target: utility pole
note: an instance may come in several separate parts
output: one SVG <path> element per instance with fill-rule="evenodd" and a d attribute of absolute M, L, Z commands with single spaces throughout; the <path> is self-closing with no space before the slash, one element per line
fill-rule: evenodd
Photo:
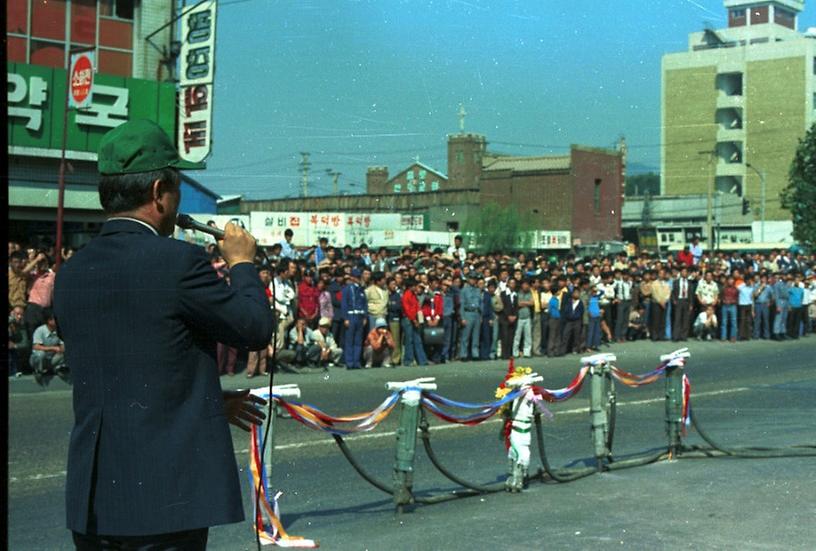
<path fill-rule="evenodd" d="M 301 152 L 302 159 L 300 165 L 301 176 L 302 194 L 304 198 L 308 197 L 308 180 L 309 168 L 311 164 L 309 160 L 310 153 L 306 152 Z"/>
<path fill-rule="evenodd" d="M 326 169 L 327 174 L 332 177 L 333 181 L 333 196 L 339 196 L 339 178 L 342 174 L 340 172 L 336 172 L 331 169 Z"/>
<path fill-rule="evenodd" d="M 766 196 L 766 177 L 765 170 L 761 171 L 749 163 L 746 163 L 746 167 L 752 169 L 760 177 L 760 211 L 761 225 L 760 238 L 761 242 L 765 243 L 765 218 Z"/>
<path fill-rule="evenodd" d="M 701 155 L 709 155 L 709 164 L 711 168 L 711 172 L 707 188 L 707 247 L 710 251 L 714 249 L 713 218 L 713 195 L 716 165 L 715 161 L 716 157 L 716 149 L 697 152 Z"/>

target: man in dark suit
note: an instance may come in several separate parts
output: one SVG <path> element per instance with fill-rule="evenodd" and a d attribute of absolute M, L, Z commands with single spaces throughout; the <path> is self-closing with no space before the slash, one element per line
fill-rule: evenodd
<path fill-rule="evenodd" d="M 70 439 L 66 483 L 67 526 L 73 532 L 76 549 L 205 549 L 209 526 L 242 521 L 244 517 L 229 422 L 248 430 L 248 423 L 261 424 L 263 415 L 247 392 L 223 395 L 216 366 L 216 342 L 252 351 L 266 347 L 273 332 L 273 315 L 253 263 L 256 248 L 254 239 L 239 227 L 229 223 L 219 247 L 230 268 L 231 287 L 217 277 L 203 248 L 166 237 L 173 233 L 180 197 L 179 169 L 193 168 L 180 159 L 166 133 L 151 121 L 129 121 L 103 136 L 98 153 L 100 202 L 109 216 L 99 236 L 65 263 L 56 278 L 54 308 L 61 337 L 66 342 L 66 359 L 73 376 L 75 422 Z"/>
<path fill-rule="evenodd" d="M 512 351 L 518 317 L 518 294 L 516 290 L 517 283 L 515 279 L 508 279 L 506 288 L 500 295 L 503 305 L 503 309 L 498 313 L 499 327 L 499 337 L 501 345 L 501 359 L 511 359 L 513 350 Z"/>
<path fill-rule="evenodd" d="M 686 341 L 689 333 L 690 321 L 693 304 L 694 289 L 692 284 L 688 277 L 688 270 L 686 266 L 683 266 L 680 271 L 680 275 L 672 286 L 671 297 L 673 319 L 672 322 L 672 336 L 674 341 Z"/>

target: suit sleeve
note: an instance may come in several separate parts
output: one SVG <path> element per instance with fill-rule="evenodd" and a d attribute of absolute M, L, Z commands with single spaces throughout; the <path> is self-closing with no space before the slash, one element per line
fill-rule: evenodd
<path fill-rule="evenodd" d="M 217 277 L 202 250 L 193 252 L 187 259 L 187 268 L 182 276 L 179 287 L 179 299 L 182 316 L 188 323 L 214 340 L 230 346 L 258 350 L 266 347 L 271 339 L 273 331 L 273 315 L 268 303 L 263 286 L 252 263 L 237 264 L 230 272 L 231 286 Z"/>

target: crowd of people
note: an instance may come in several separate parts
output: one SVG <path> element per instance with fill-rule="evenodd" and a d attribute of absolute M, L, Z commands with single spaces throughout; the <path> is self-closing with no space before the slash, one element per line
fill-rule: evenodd
<path fill-rule="evenodd" d="M 287 230 L 283 242 L 259 249 L 256 266 L 278 320 L 277 334 L 264 350 L 242 351 L 220 344 L 217 350 L 220 373 L 234 375 L 243 364 L 246 377 L 268 374 L 274 354 L 276 368 L 297 373 L 307 369 L 391 367 L 541 356 L 555 357 L 643 339 L 681 342 L 693 338 L 709 341 L 732 342 L 765 339 L 780 341 L 808 336 L 816 330 L 816 256 L 778 250 L 765 254 L 704 252 L 696 240 L 678 254 L 664 257 L 645 253 L 630 258 L 626 254 L 586 258 L 466 252 L 459 235 L 448 249 L 407 246 L 398 251 L 360 246 L 330 247 L 324 238 L 316 248 L 298 249 L 292 245 L 293 230 Z M 53 250 L 23 249 L 18 243 L 9 243 L 9 376 L 31 371 L 37 379 L 66 372 L 63 349 L 50 308 L 54 281 Z M 229 281 L 229 271 L 214 242 L 207 246 L 215 273 Z M 69 261 L 73 250 L 62 251 L 64 261 Z"/>
<path fill-rule="evenodd" d="M 23 248 L 19 242 L 9 242 L 8 255 L 8 308 L 9 312 L 8 335 L 8 376 L 17 378 L 25 373 L 32 373 L 39 384 L 55 375 L 65 379 L 70 378 L 64 357 L 65 347 L 58 334 L 56 321 L 51 308 L 55 274 L 54 248 Z M 68 260 L 75 252 L 70 247 L 61 251 L 63 261 Z"/>
<path fill-rule="evenodd" d="M 664 257 L 646 253 L 630 258 L 626 254 L 586 258 L 467 252 L 459 235 L 449 248 L 405 247 L 398 251 L 360 246 L 330 247 L 326 238 L 317 247 L 301 249 L 292 246 L 293 231 L 288 229 L 282 242 L 265 249 L 255 262 L 279 321 L 277 337 L 266 350 L 249 352 L 246 373 L 250 377 L 267 372 L 269 358 L 276 353 L 278 367 L 288 371 L 344 365 L 348 369 L 403 365 L 407 366 L 539 356 L 555 357 L 643 339 L 681 342 L 693 338 L 709 341 L 730 342 L 764 339 L 780 341 L 811 335 L 816 319 L 816 257 L 779 250 L 764 254 L 705 252 L 697 240 L 677 254 Z M 237 352 L 224 349 L 220 355 L 223 373 L 235 373 Z M 208 247 L 216 270 L 228 277 L 214 243 Z"/>

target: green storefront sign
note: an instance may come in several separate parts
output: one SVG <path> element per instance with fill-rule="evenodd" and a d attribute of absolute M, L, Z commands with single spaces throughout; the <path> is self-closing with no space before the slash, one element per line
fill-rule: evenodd
<path fill-rule="evenodd" d="M 171 137 L 175 136 L 176 110 L 176 88 L 174 83 L 170 83 L 97 74 L 94 78 L 93 100 L 89 109 L 80 111 L 71 110 L 68 115 L 67 150 L 96 153 L 100 139 L 107 131 L 129 120 L 144 118 L 157 122 Z M 8 130 L 8 140 L 11 147 L 60 150 L 62 146 L 63 124 L 66 88 L 66 70 L 10 62 L 7 66 Z"/>

